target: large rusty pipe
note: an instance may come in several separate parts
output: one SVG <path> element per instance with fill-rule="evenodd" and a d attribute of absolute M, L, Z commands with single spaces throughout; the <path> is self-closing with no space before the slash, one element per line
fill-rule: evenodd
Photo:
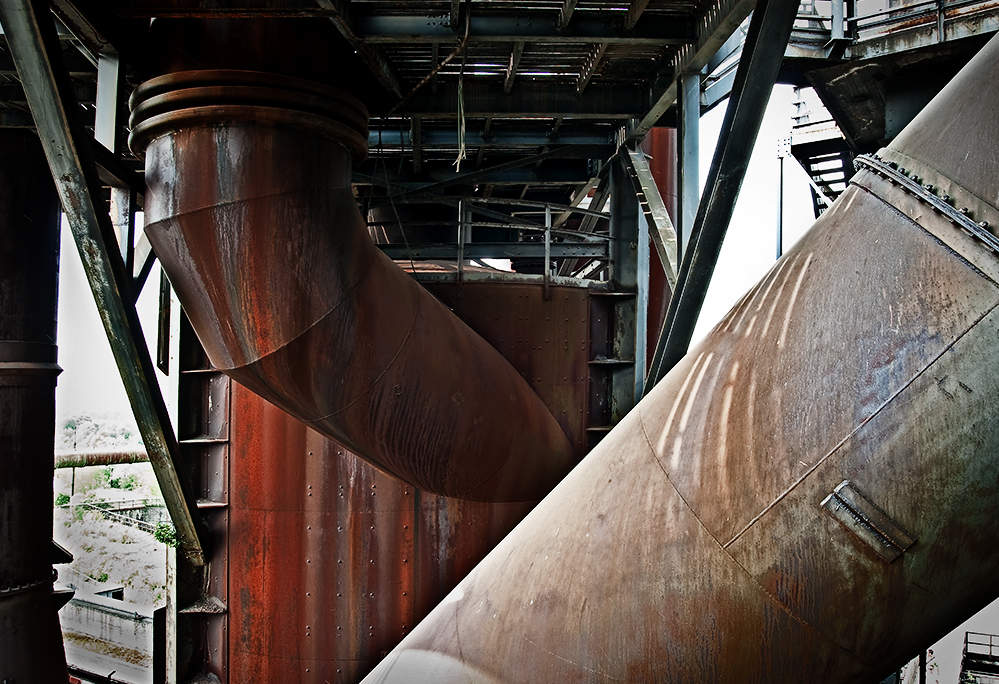
<path fill-rule="evenodd" d="M 426 490 L 450 496 L 488 501 L 541 499 L 568 470 L 574 457 L 568 439 L 544 404 L 502 356 L 433 298 L 373 245 L 350 189 L 351 163 L 366 153 L 367 113 L 359 101 L 333 88 L 286 76 L 222 70 L 172 73 L 146 82 L 133 94 L 132 148 L 145 154 L 147 234 L 212 362 L 228 375 L 382 469 Z"/>
<path fill-rule="evenodd" d="M 999 407 L 999 242 L 988 229 L 999 225 L 999 78 L 999 37 L 993 40 L 891 146 L 866 161 L 853 184 L 802 240 L 555 490 L 363 681 L 368 682 L 826 682 L 878 681 L 997 596 L 999 564 Z"/>
<path fill-rule="evenodd" d="M 55 424 L 55 387 L 57 374 L 56 321 L 59 256 L 59 203 L 40 142 L 32 130 L 0 129 L 0 682 L 66 683 L 68 677 L 56 602 L 53 596 L 52 541 L 53 509 L 53 461 Z"/>

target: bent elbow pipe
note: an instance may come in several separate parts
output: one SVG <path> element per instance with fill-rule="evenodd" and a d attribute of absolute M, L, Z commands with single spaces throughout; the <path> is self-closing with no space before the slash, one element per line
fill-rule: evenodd
<path fill-rule="evenodd" d="M 145 82 L 133 95 L 131 148 L 146 155 L 146 232 L 212 363 L 226 374 L 376 466 L 416 486 L 446 496 L 495 501 L 532 500 L 544 496 L 573 465 L 572 446 L 547 407 L 509 363 L 373 245 L 350 189 L 352 161 L 366 154 L 367 115 L 363 105 L 340 91 L 307 81 L 241 71 L 179 72 Z"/>
<path fill-rule="evenodd" d="M 864 161 L 851 186 L 769 273 L 479 566 L 371 672 L 364 683 L 697 682 L 756 684 L 805 681 L 835 684 L 880 680 L 995 598 L 999 556 L 999 412 L 995 400 L 999 392 L 999 198 L 998 37 L 993 40 L 890 146 Z"/>

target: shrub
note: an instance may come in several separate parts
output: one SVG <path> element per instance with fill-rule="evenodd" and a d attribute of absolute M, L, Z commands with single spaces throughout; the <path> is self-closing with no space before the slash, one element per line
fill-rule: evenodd
<path fill-rule="evenodd" d="M 61 493 L 56 496 L 55 503 L 56 506 L 61 506 L 66 505 L 70 503 L 70 496 L 64 493 Z"/>
<path fill-rule="evenodd" d="M 156 525 L 153 533 L 156 540 L 170 547 L 177 547 L 179 543 L 174 526 L 171 523 L 161 522 Z"/>

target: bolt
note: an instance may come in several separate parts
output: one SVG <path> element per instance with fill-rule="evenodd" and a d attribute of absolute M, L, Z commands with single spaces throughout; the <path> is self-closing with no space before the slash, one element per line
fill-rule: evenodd
<path fill-rule="evenodd" d="M 924 184 L 924 189 L 928 192 L 932 194 L 934 192 L 934 188 L 932 184 L 926 184 L 925 186 Z"/>
<path fill-rule="evenodd" d="M 970 215 L 970 211 L 968 207 L 962 207 L 959 211 L 960 211 L 960 213 L 967 216 Z"/>
<path fill-rule="evenodd" d="M 945 202 L 949 204 L 951 203 L 951 198 L 949 195 L 945 194 L 946 195 L 943 195 L 941 199 Z"/>
<path fill-rule="evenodd" d="M 989 222 L 987 221 L 983 221 L 979 223 L 979 227 L 980 227 L 987 230 L 990 226 Z"/>

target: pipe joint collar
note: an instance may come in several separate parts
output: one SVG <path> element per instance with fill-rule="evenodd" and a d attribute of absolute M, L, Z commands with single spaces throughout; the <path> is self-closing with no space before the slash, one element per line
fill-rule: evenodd
<path fill-rule="evenodd" d="M 363 161 L 367 154 L 368 112 L 360 101 L 337 89 L 310 81 L 269 73 L 233 70 L 202 70 L 172 73 L 149 80 L 138 87 L 130 97 L 129 148 L 141 159 L 147 146 L 156 138 L 184 128 L 254 122 L 259 124 L 308 129 L 339 142 L 351 152 L 355 163 Z"/>

